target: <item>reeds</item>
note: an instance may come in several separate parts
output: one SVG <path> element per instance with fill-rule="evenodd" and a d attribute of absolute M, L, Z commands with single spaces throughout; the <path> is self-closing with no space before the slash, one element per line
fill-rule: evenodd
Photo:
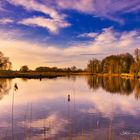
<path fill-rule="evenodd" d="M 31 102 L 30 109 L 30 117 L 29 119 L 30 123 L 29 121 L 30 128 L 29 126 L 30 130 L 29 135 L 29 140 L 30 140 L 30 139 L 32 135 L 32 104 Z"/>
<path fill-rule="evenodd" d="M 44 136 L 44 140 L 47 140 L 46 135 L 46 115 L 43 116 L 45 116 L 43 122 L 43 130 Z"/>
<path fill-rule="evenodd" d="M 15 94 L 15 93 L 18 89 L 17 83 L 15 83 L 14 86 L 12 97 L 12 121 L 11 119 L 12 125 L 12 140 L 14 140 L 14 104 L 15 96 L 14 98 Z"/>
<path fill-rule="evenodd" d="M 30 140 L 32 136 L 32 102 L 29 109 L 29 105 L 27 103 L 27 107 L 25 111 L 24 118 L 24 139 L 26 140 L 28 138 Z"/>
<path fill-rule="evenodd" d="M 14 91 L 13 89 L 12 102 L 12 140 L 14 140 Z"/>

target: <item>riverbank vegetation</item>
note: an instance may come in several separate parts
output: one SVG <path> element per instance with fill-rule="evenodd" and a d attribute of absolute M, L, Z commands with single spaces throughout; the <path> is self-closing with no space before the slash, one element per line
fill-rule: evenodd
<path fill-rule="evenodd" d="M 134 56 L 128 53 L 113 55 L 108 56 L 101 60 L 94 58 L 90 60 L 87 66 L 87 71 L 92 74 L 101 76 L 102 75 L 109 76 L 107 75 L 121 76 L 119 75 L 126 77 L 140 77 L 140 50 L 138 49 L 137 48 L 134 52 Z"/>
<path fill-rule="evenodd" d="M 47 65 L 46 67 L 42 66 L 38 67 L 34 70 L 32 70 L 26 65 L 21 66 L 21 68 L 20 69 L 15 71 L 13 70 L 12 69 L 12 64 L 8 57 L 5 57 L 3 53 L 1 51 L 0 54 L 0 78 L 17 78 L 15 77 L 22 78 L 52 78 L 60 76 L 79 75 L 88 75 L 107 76 L 115 76 L 128 77 L 139 78 L 140 76 L 140 49 L 136 49 L 134 52 L 134 55 L 129 54 L 131 53 L 126 53 L 114 55 L 111 55 L 106 57 L 101 60 L 96 59 L 95 57 L 88 61 L 87 68 L 83 69 L 85 70 L 80 69 L 75 66 L 70 67 L 66 68 L 48 67 Z"/>

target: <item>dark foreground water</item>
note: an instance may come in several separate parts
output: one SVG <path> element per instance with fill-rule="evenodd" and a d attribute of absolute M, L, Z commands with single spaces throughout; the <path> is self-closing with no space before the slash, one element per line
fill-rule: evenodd
<path fill-rule="evenodd" d="M 0 82 L 0 140 L 70 140 L 140 140 L 140 81 L 136 80 L 123 79 L 117 78 L 108 78 L 86 77 L 71 77 L 67 78 L 45 79 L 39 80 L 15 79 L 11 80 L 1 79 Z M 17 91 L 14 91 L 14 84 L 17 83 L 19 88 Z M 71 97 L 68 100 L 68 95 Z"/>

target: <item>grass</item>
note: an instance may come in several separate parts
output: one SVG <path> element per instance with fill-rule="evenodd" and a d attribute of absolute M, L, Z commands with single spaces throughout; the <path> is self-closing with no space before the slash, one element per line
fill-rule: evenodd
<path fill-rule="evenodd" d="M 40 72 L 32 71 L 28 72 L 12 71 L 0 71 L 0 78 L 32 78 L 36 79 L 47 78 L 53 78 L 65 76 L 76 75 L 84 75 L 87 73 L 83 72 Z"/>
<path fill-rule="evenodd" d="M 111 76 L 127 78 L 140 78 L 140 74 L 128 73 L 115 74 L 111 73 L 112 74 L 108 73 L 98 73 L 94 74 L 87 72 L 41 72 L 31 71 L 27 72 L 15 71 L 11 71 L 1 70 L 0 73 L 0 78 L 22 78 L 35 79 L 39 79 L 41 80 L 43 78 L 52 78 L 61 77 L 75 75 L 92 75 L 106 77 Z"/>

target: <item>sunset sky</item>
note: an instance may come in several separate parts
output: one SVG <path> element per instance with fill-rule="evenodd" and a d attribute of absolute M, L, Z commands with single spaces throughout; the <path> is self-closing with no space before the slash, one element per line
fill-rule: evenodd
<path fill-rule="evenodd" d="M 94 57 L 100 59 L 108 55 L 121 53 L 128 52 L 132 54 L 135 48 L 139 48 L 140 44 L 140 0 L 0 0 L 0 49 L 5 55 L 9 57 L 13 64 L 13 69 L 19 69 L 23 65 L 28 65 L 32 69 L 33 69 L 39 66 L 49 66 L 66 67 L 75 65 L 76 66 L 82 68 L 86 67 L 89 59 Z"/>

